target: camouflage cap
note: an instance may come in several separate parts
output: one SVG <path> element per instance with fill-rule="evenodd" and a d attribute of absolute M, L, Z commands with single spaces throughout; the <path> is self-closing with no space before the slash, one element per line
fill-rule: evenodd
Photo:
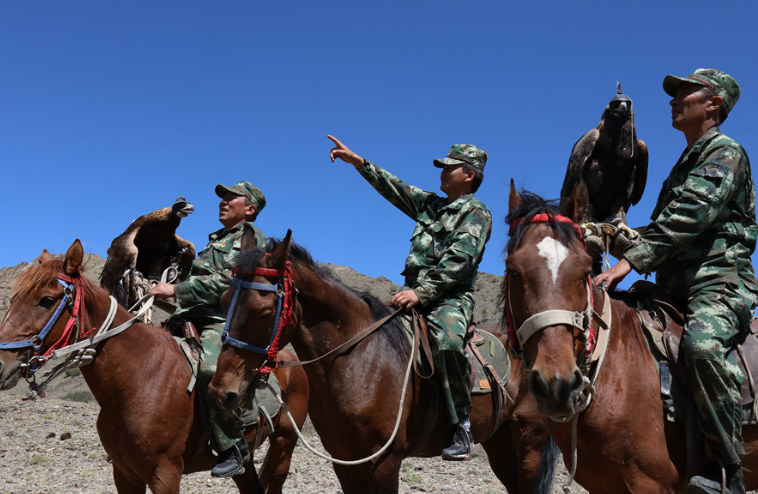
<path fill-rule="evenodd" d="M 722 98 L 728 113 L 733 108 L 740 96 L 740 86 L 734 78 L 725 73 L 715 69 L 702 69 L 697 70 L 685 78 L 668 75 L 664 78 L 663 85 L 664 91 L 671 96 L 675 96 L 680 85 L 685 82 L 694 83 L 709 88 Z"/>
<path fill-rule="evenodd" d="M 256 205 L 255 219 L 260 211 L 262 211 L 266 204 L 266 200 L 264 195 L 261 190 L 251 183 L 246 181 L 241 181 L 230 187 L 220 184 L 216 185 L 215 192 L 221 199 L 228 193 L 245 196 L 249 200 Z"/>
<path fill-rule="evenodd" d="M 452 146 L 446 158 L 440 159 L 435 159 L 433 163 L 436 167 L 440 168 L 451 165 L 461 165 L 467 163 L 480 170 L 483 171 L 488 157 L 487 153 L 475 146 L 468 144 L 457 144 Z"/>

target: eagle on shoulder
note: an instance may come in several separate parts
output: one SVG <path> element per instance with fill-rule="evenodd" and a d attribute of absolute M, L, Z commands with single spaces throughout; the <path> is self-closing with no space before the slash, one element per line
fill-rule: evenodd
<path fill-rule="evenodd" d="M 175 234 L 182 218 L 186 217 L 194 211 L 194 207 L 181 195 L 172 206 L 156 210 L 134 220 L 124 232 L 114 239 L 107 252 L 107 258 L 100 277 L 100 285 L 104 288 L 123 306 L 129 308 L 151 289 L 153 283 L 159 281 L 164 271 L 169 270 L 167 282 L 180 282 L 187 278 L 195 255 L 195 245 Z"/>
<path fill-rule="evenodd" d="M 589 131 L 575 143 L 571 153 L 561 192 L 561 202 L 565 201 L 577 186 L 580 180 L 584 180 L 588 194 L 588 206 L 585 217 L 579 222 L 609 222 L 626 225 L 626 214 L 632 204 L 637 204 L 642 196 L 646 185 L 648 161 L 648 151 L 645 143 L 637 138 L 631 99 L 622 93 L 620 83 L 617 83 L 617 92 L 605 109 L 597 127 Z"/>

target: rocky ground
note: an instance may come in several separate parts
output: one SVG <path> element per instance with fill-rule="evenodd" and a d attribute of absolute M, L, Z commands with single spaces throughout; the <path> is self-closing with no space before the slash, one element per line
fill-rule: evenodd
<path fill-rule="evenodd" d="M 111 476 L 111 467 L 98 439 L 95 423 L 99 408 L 95 402 L 70 401 L 73 399 L 86 399 L 86 394 L 76 390 L 63 395 L 66 399 L 48 397 L 34 402 L 22 401 L 21 389 L 8 393 L 0 393 L 0 494 L 63 494 L 116 493 Z M 402 466 L 400 488 L 400 493 L 466 493 L 493 494 L 506 492 L 489 469 L 485 452 L 478 446 L 471 462 L 445 462 L 439 459 L 408 459 Z M 338 493 L 342 492 L 329 462 L 317 458 L 299 444 L 295 450 L 292 468 L 284 489 L 285 494 Z M 181 493 L 232 494 L 237 492 L 231 481 L 215 479 L 207 473 L 198 473 L 183 478 Z M 320 442 L 308 422 L 305 428 L 306 440 L 320 448 Z M 562 492 L 561 485 L 567 475 L 562 467 L 552 491 L 557 494 Z M 256 452 L 255 460 L 258 467 L 264 453 L 262 448 Z M 570 493 L 577 494 L 586 492 L 574 484 Z"/>

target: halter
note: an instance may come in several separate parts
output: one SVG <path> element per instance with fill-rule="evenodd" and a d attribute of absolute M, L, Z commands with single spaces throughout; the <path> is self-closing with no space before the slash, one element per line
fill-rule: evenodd
<path fill-rule="evenodd" d="M 266 355 L 266 360 L 261 367 L 254 371 L 254 376 L 268 374 L 278 366 L 277 357 L 280 345 L 280 335 L 283 328 L 292 323 L 293 301 L 293 287 L 291 270 L 288 261 L 285 268 L 280 270 L 263 268 L 257 268 L 252 271 L 241 271 L 237 269 L 232 271 L 234 291 L 227 315 L 224 331 L 221 337 L 221 342 L 247 351 Z M 277 306 L 271 338 L 267 347 L 256 346 L 233 338 L 228 335 L 229 328 L 240 292 L 242 288 L 274 292 L 278 294 Z M 239 274 L 279 278 L 276 285 L 259 283 L 242 280 L 237 275 Z"/>
<path fill-rule="evenodd" d="M 65 347 L 73 335 L 77 340 L 84 337 L 88 334 L 82 330 L 80 321 L 84 313 L 84 309 L 81 285 L 81 281 L 78 277 L 74 278 L 61 273 L 57 276 L 57 280 L 64 290 L 64 295 L 60 303 L 51 317 L 40 333 L 25 341 L 0 343 L 0 350 L 16 350 L 30 348 L 33 354 L 29 362 L 29 369 L 32 374 L 38 370 L 51 356 L 56 349 Z M 71 307 L 71 315 L 60 338 L 52 344 L 44 354 L 40 356 L 41 348 L 45 339 L 60 317 L 65 307 Z M 76 325 L 79 331 L 73 331 Z"/>
<path fill-rule="evenodd" d="M 589 363 L 598 336 L 592 326 L 594 304 L 591 275 L 588 274 L 585 284 L 587 296 L 587 308 L 582 312 L 562 310 L 547 310 L 534 314 L 517 327 L 511 308 L 511 297 L 509 273 L 505 273 L 505 307 L 509 328 L 509 340 L 513 351 L 520 354 L 524 353 L 522 347 L 530 337 L 548 327 L 562 324 L 575 328 L 580 331 L 584 349 L 583 353 L 577 357 L 577 363 L 581 366 L 585 366 Z M 581 227 L 568 217 L 547 213 L 542 213 L 533 216 L 525 225 L 540 223 L 565 223 L 570 225 L 586 250 L 587 247 L 582 234 Z M 516 227 L 524 221 L 523 217 L 512 221 L 509 231 L 510 236 Z"/>

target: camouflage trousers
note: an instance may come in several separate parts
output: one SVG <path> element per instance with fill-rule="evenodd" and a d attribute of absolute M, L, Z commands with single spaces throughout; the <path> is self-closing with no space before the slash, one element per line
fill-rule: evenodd
<path fill-rule="evenodd" d="M 242 413 L 239 409 L 232 411 L 221 408 L 215 400 L 208 400 L 207 389 L 215 373 L 217 364 L 221 349 L 221 340 L 224 324 L 218 323 L 202 326 L 196 324 L 197 329 L 201 332 L 202 355 L 198 373 L 198 384 L 203 387 L 201 395 L 205 398 L 209 414 L 209 420 L 213 445 L 217 452 L 225 451 L 235 445 L 244 436 L 244 425 L 241 417 Z"/>
<path fill-rule="evenodd" d="M 443 392 L 443 400 L 452 424 L 456 424 L 462 420 L 468 418 L 471 409 L 470 388 L 472 375 L 471 366 L 463 347 L 465 334 L 473 318 L 473 304 L 463 303 L 459 300 L 446 300 L 424 309 L 430 336 L 433 340 L 433 348 L 435 364 L 435 371 Z"/>
<path fill-rule="evenodd" d="M 726 465 L 740 464 L 744 449 L 741 431 L 742 424 L 740 388 L 743 376 L 735 360 L 727 357 L 735 343 L 735 338 L 740 332 L 749 330 L 754 304 L 754 297 L 747 289 L 735 290 L 731 285 L 718 285 L 699 290 L 692 294 L 686 304 L 685 329 L 681 349 L 683 353 L 685 368 L 699 415 L 701 429 L 709 442 L 712 452 Z"/>

